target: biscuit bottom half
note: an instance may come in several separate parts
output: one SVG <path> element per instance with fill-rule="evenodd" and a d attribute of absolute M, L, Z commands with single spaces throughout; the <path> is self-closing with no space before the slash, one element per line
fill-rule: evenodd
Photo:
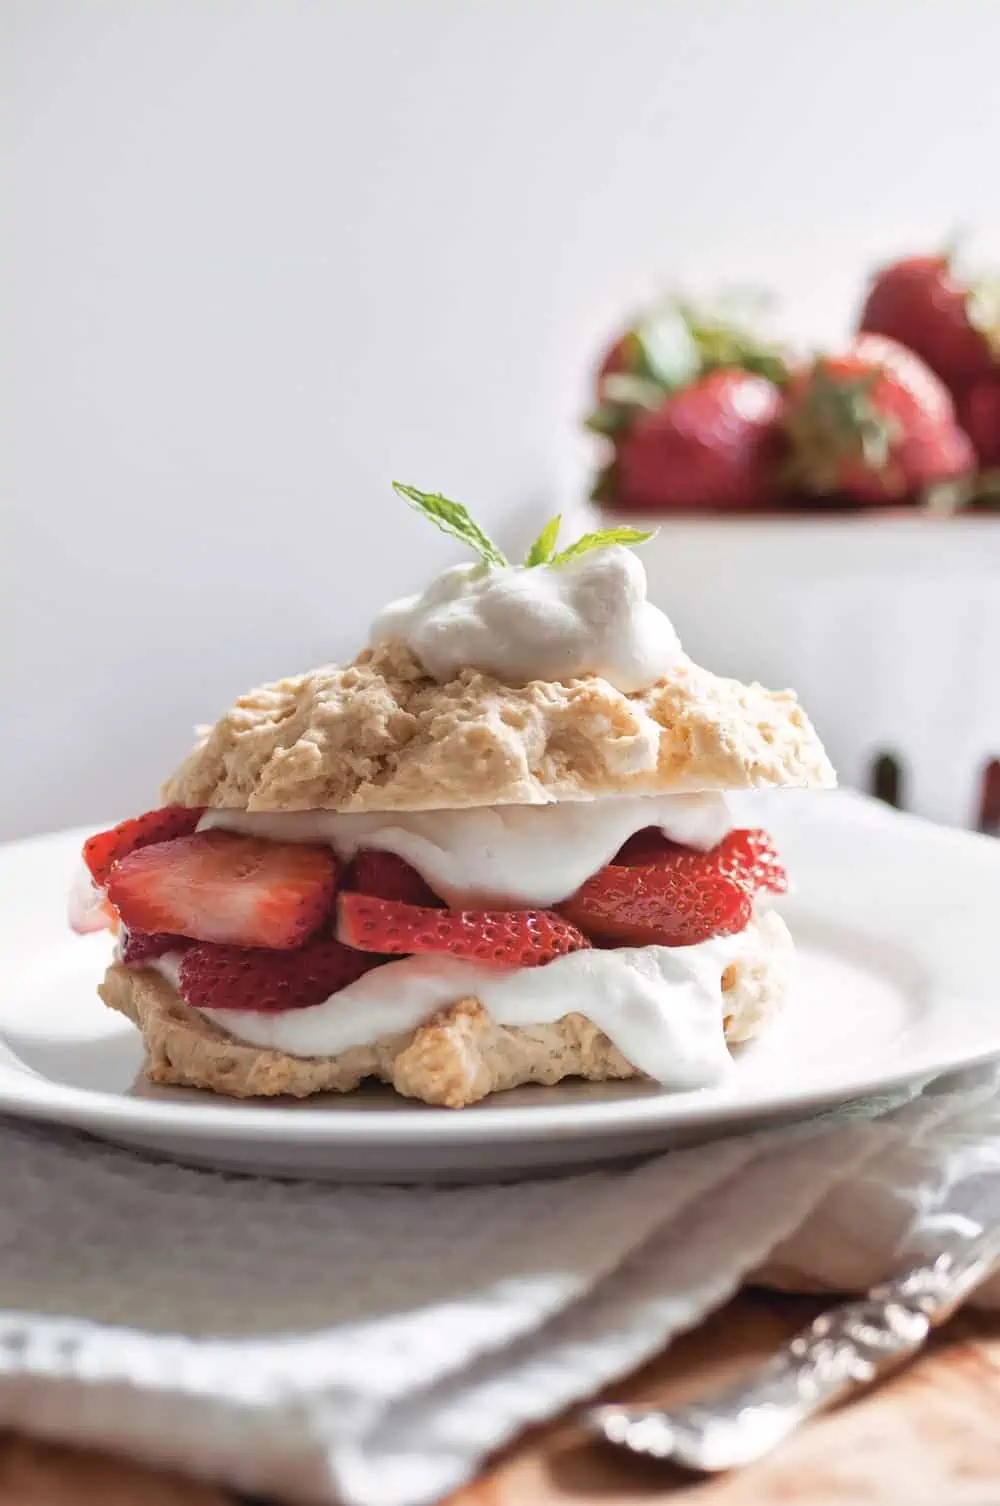
<path fill-rule="evenodd" d="M 112 963 L 98 992 L 106 1005 L 128 1017 L 140 1030 L 146 1049 L 145 1075 L 153 1083 L 196 1087 L 239 1098 L 284 1095 L 303 1097 L 325 1092 L 349 1093 L 368 1077 L 386 1082 L 402 1095 L 448 1108 L 463 1108 L 495 1092 L 530 1083 L 552 1085 L 569 1076 L 599 1081 L 642 1077 L 601 1031 L 582 1015 L 571 1012 L 554 1024 L 523 1027 L 498 1026 L 476 998 L 463 998 L 436 1013 L 416 1030 L 386 1036 L 327 1058 L 303 1058 L 242 1043 L 222 1031 L 186 1004 L 168 981 L 155 971 Z M 775 911 L 763 911 L 745 929 L 742 949 L 722 974 L 722 1004 L 726 1039 L 731 1045 L 750 1040 L 760 1032 L 784 1001 L 790 981 L 793 945 L 785 923 Z"/>

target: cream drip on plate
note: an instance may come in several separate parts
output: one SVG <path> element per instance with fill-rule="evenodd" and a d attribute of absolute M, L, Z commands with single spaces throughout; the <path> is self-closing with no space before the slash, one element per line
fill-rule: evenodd
<path fill-rule="evenodd" d="M 324 811 L 281 813 L 210 810 L 203 816 L 198 829 L 220 828 L 278 841 L 329 843 L 345 861 L 361 847 L 393 852 L 411 864 L 448 904 L 518 908 L 553 905 L 566 899 L 611 859 L 629 837 L 648 827 L 658 828 L 671 840 L 705 851 L 716 845 L 734 825 L 724 796 L 717 791 L 650 796 L 609 797 L 592 801 L 555 803 L 542 806 L 495 806 L 459 810 L 359 814 Z"/>
<path fill-rule="evenodd" d="M 304 1058 L 332 1056 L 397 1033 L 412 1032 L 441 1008 L 467 997 L 477 997 L 498 1025 L 516 1027 L 550 1024 L 578 1012 L 600 1029 L 636 1068 L 668 1087 L 688 1090 L 720 1081 L 732 1068 L 723 1030 L 722 975 L 745 944 L 745 933 L 686 947 L 646 947 L 578 951 L 536 968 L 503 968 L 446 956 L 413 956 L 378 967 L 316 1006 L 278 1012 L 207 1010 L 199 1011 L 218 1028 L 247 1043 Z M 178 987 L 182 954 L 168 954 L 147 964 Z"/>
<path fill-rule="evenodd" d="M 556 565 L 528 567 L 461 564 L 444 571 L 420 593 L 392 602 L 376 617 L 369 634 L 372 647 L 388 641 L 403 641 L 431 676 L 444 683 L 466 669 L 476 669 L 511 684 L 538 680 L 563 681 L 585 675 L 598 675 L 626 694 L 657 684 L 683 656 L 678 636 L 668 617 L 648 600 L 645 570 L 635 552 L 613 544 Z"/>

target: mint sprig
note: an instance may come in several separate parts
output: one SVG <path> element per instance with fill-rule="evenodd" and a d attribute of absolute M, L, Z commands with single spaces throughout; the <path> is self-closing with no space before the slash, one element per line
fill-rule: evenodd
<path fill-rule="evenodd" d="M 558 515 L 547 523 L 530 548 L 524 560 L 525 567 L 533 567 L 547 564 L 552 560 L 555 550 L 561 523 L 561 515 Z"/>
<path fill-rule="evenodd" d="M 593 532 L 584 535 L 549 560 L 550 565 L 559 566 L 590 552 L 616 545 L 635 546 L 646 542 L 654 537 L 656 530 L 645 531 L 630 527 L 623 526 L 615 528 Z"/>
<path fill-rule="evenodd" d="M 395 492 L 442 531 L 471 547 L 489 567 L 507 567 L 509 561 L 475 521 L 464 506 L 439 494 L 428 493 L 394 480 L 392 485 Z M 558 566 L 593 551 L 615 545 L 639 545 L 651 539 L 656 533 L 625 526 L 587 533 L 558 553 L 556 549 L 562 518 L 559 514 L 547 523 L 529 549 L 524 561 L 525 569 L 545 565 Z"/>
<path fill-rule="evenodd" d="M 501 567 L 508 565 L 506 557 L 472 518 L 464 506 L 439 494 L 427 493 L 408 485 L 393 480 L 392 485 L 395 492 L 442 531 L 471 547 L 487 565 Z"/>
<path fill-rule="evenodd" d="M 625 526 L 592 532 L 582 536 L 562 551 L 556 552 L 556 545 L 561 524 L 561 515 L 557 515 L 545 527 L 531 546 L 524 560 L 524 567 L 529 568 L 545 564 L 557 566 L 596 550 L 617 544 L 636 545 L 646 542 L 654 536 L 655 530 L 648 532 Z"/>

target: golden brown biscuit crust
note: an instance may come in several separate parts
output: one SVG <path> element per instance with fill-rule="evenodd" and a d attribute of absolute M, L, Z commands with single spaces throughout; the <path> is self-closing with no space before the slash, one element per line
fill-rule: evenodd
<path fill-rule="evenodd" d="M 535 804 L 610 795 L 783 786 L 832 786 L 836 778 L 819 739 L 792 692 L 774 692 L 714 675 L 684 659 L 662 682 L 646 691 L 627 696 L 597 677 L 509 686 L 470 669 L 444 685 L 427 677 L 405 646 L 392 643 L 362 656 L 353 666 L 322 668 L 263 687 L 241 698 L 208 732 L 163 788 L 166 803 L 263 811 L 322 809 L 353 811 L 447 809 L 500 804 Z"/>
<path fill-rule="evenodd" d="M 113 963 L 98 991 L 106 1004 L 134 1022 L 141 1031 L 147 1051 L 146 1076 L 155 1083 L 192 1086 L 235 1097 L 287 1095 L 305 1097 L 319 1092 L 351 1092 L 368 1076 L 389 1083 L 402 1095 L 449 1108 L 466 1107 L 491 1093 L 527 1083 L 553 1084 L 569 1076 L 599 1081 L 640 1076 L 603 1033 L 578 1013 L 551 1025 L 508 1029 L 495 1023 L 477 999 L 460 1000 L 414 1031 L 387 1037 L 329 1058 L 301 1058 L 237 1042 L 185 1004 L 167 980 L 154 971 Z M 727 1039 L 734 1043 L 752 1038 L 783 1001 L 788 986 L 792 945 L 786 926 L 775 912 L 766 911 L 746 930 L 746 946 L 724 975 L 724 1016 Z"/>

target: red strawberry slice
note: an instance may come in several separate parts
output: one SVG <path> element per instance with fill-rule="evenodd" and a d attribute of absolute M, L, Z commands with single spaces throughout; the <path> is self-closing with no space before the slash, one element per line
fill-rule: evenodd
<path fill-rule="evenodd" d="M 786 893 L 788 888 L 787 874 L 769 834 L 761 829 L 736 829 L 727 834 L 708 854 L 724 873 L 756 890 L 765 889 L 777 894 Z M 613 866 L 640 867 L 673 863 L 677 855 L 692 850 L 669 840 L 658 828 L 647 828 L 627 840 L 613 861 Z"/>
<path fill-rule="evenodd" d="M 182 951 L 192 944 L 187 938 L 168 933 L 153 933 L 123 929 L 120 939 L 121 953 L 121 960 L 128 965 L 139 965 L 143 962 L 157 958 L 169 952 Z"/>
<path fill-rule="evenodd" d="M 594 939 L 618 944 L 683 946 L 742 931 L 750 921 L 755 890 L 762 888 L 781 893 L 787 886 L 784 870 L 768 835 L 755 829 L 731 831 L 713 850 L 703 853 L 668 841 L 659 832 L 645 831 L 628 840 L 613 863 L 586 882 L 577 893 L 559 907 L 559 911 Z"/>
<path fill-rule="evenodd" d="M 603 944 L 683 946 L 694 945 L 716 936 L 740 933 L 750 921 L 753 901 L 751 892 L 737 880 L 718 874 L 709 883 L 696 862 L 698 855 L 689 851 L 670 865 L 629 868 L 608 866 L 559 907 L 561 913 Z"/>
<path fill-rule="evenodd" d="M 178 934 L 197 940 L 235 945 L 287 949 L 300 946 L 320 927 L 331 909 L 336 883 L 336 862 L 328 847 L 273 842 L 212 830 L 135 850 L 114 865 L 108 885 L 109 896 L 129 930 Z"/>
<path fill-rule="evenodd" d="M 189 948 L 180 965 L 180 993 L 189 1005 L 201 1009 L 276 1012 L 319 1005 L 367 972 L 384 964 L 385 959 L 351 949 L 332 937 L 318 937 L 296 950 L 286 952 L 206 944 Z"/>
<path fill-rule="evenodd" d="M 92 836 L 84 844 L 83 857 L 96 883 L 101 886 L 106 883 L 113 865 L 134 850 L 156 843 L 160 843 L 194 832 L 203 813 L 203 808 L 190 808 L 174 805 L 148 812 L 135 818 L 128 819 L 111 829 Z"/>
<path fill-rule="evenodd" d="M 641 867 L 669 861 L 678 850 L 678 845 L 667 838 L 660 829 L 651 826 L 636 833 L 627 840 L 612 861 L 614 866 L 633 867 Z"/>
<path fill-rule="evenodd" d="M 374 850 L 362 850 L 355 855 L 344 887 L 372 896 L 419 906 L 440 907 L 443 903 L 417 871 L 404 860 L 393 853 Z"/>
<path fill-rule="evenodd" d="M 746 885 L 717 871 L 710 879 L 699 854 L 685 849 L 672 863 L 629 868 L 610 865 L 589 880 L 569 899 L 559 906 L 560 913 L 596 940 L 617 945 L 647 945 L 680 946 L 693 945 L 717 936 L 739 933 L 749 924 L 754 899 Z"/>
<path fill-rule="evenodd" d="M 717 857 L 722 871 L 747 884 L 755 891 L 762 889 L 778 895 L 788 892 L 787 873 L 768 832 L 758 829 L 738 829 L 729 833 L 709 856 Z"/>
<path fill-rule="evenodd" d="M 362 950 L 390 955 L 447 954 L 468 959 L 516 967 L 543 965 L 562 955 L 590 945 L 580 930 L 552 911 L 538 910 L 506 911 L 462 911 L 415 906 L 345 891 L 339 897 L 337 934 L 345 944 Z"/>

